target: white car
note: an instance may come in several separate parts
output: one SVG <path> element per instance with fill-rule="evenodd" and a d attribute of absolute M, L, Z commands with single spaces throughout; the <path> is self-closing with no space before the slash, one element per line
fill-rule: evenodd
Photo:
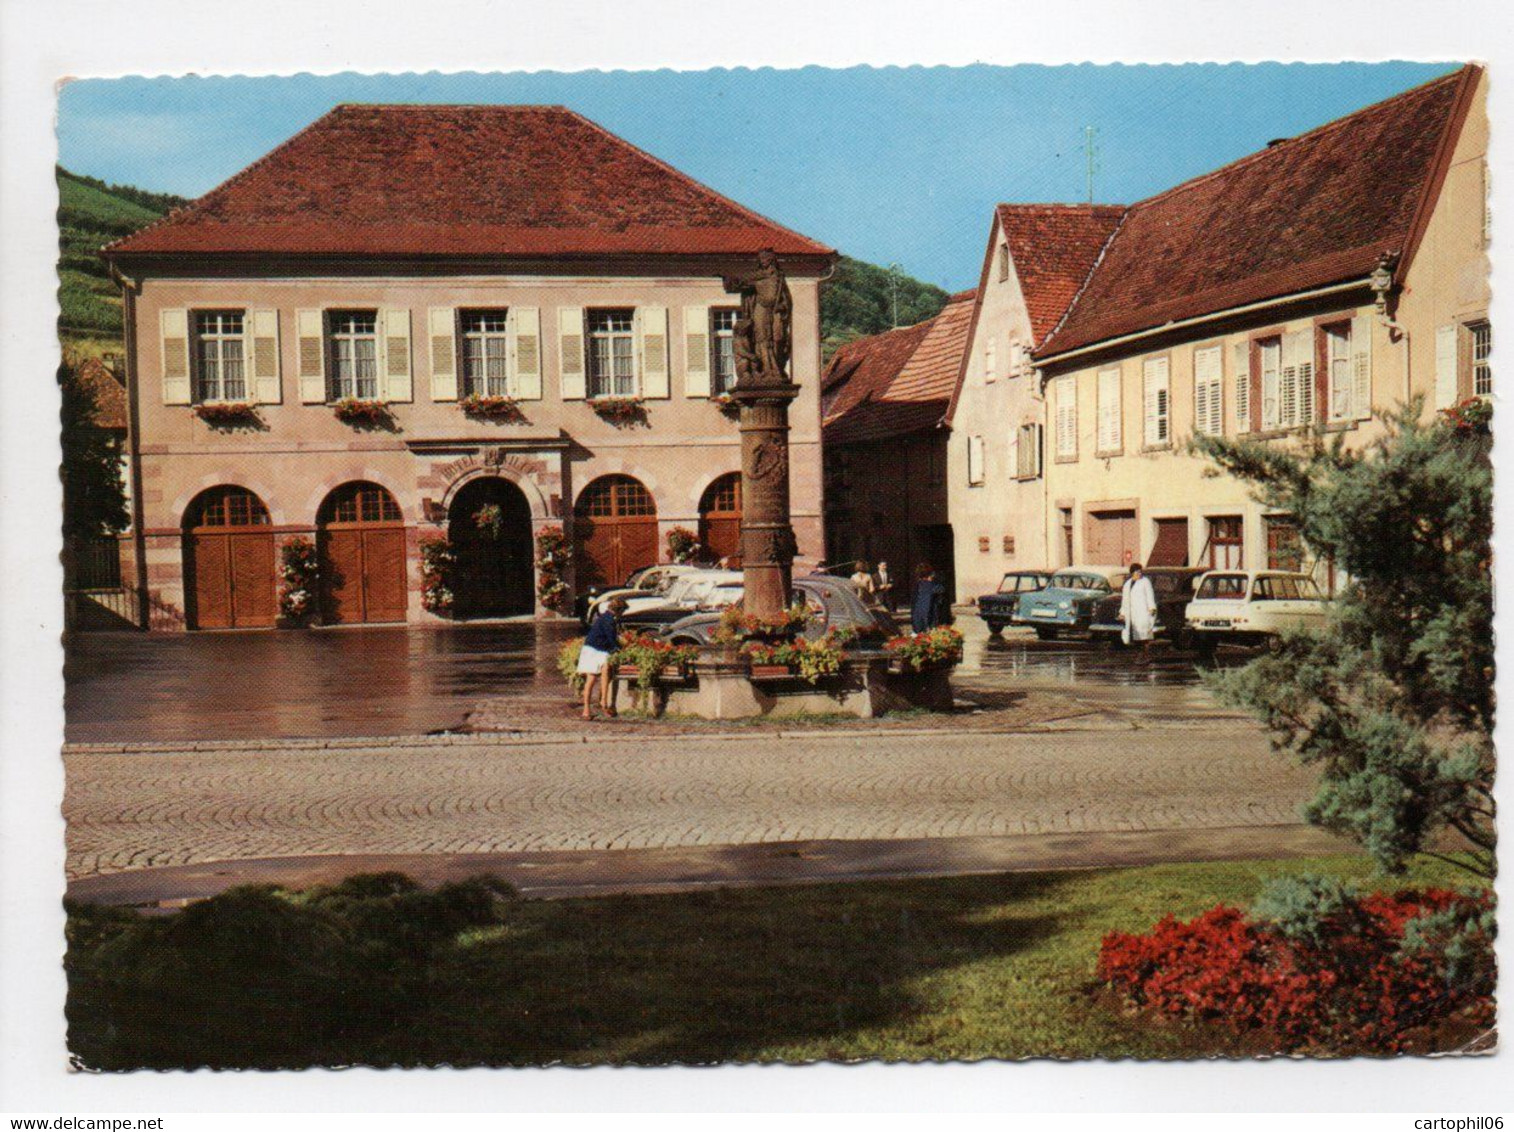
<path fill-rule="evenodd" d="M 647 591 L 620 595 L 627 599 L 626 615 L 667 606 L 694 610 L 710 604 L 718 597 L 723 600 L 728 597 L 727 586 L 741 587 L 744 575 L 738 571 L 702 569 L 677 575 L 664 592 Z M 601 598 L 591 610 L 591 617 L 598 612 Z"/>
<path fill-rule="evenodd" d="M 1215 570 L 1203 575 L 1185 612 L 1186 625 L 1197 648 L 1206 653 L 1221 644 L 1253 645 L 1263 643 L 1288 629 L 1321 627 L 1327 617 L 1328 603 L 1319 592 L 1312 579 L 1305 574 L 1278 570 Z"/>
<path fill-rule="evenodd" d="M 645 568 L 634 575 L 628 586 L 609 589 L 596 593 L 589 602 L 583 619 L 585 624 L 590 623 L 599 612 L 604 603 L 617 596 L 626 598 L 628 602 L 641 601 L 644 605 L 648 599 L 663 600 L 678 578 L 708 571 L 703 568 L 688 564 L 664 564 Z"/>

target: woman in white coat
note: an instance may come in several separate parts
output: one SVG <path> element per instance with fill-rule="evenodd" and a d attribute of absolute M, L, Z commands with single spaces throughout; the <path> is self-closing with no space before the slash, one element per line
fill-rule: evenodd
<path fill-rule="evenodd" d="M 1122 637 L 1125 644 L 1140 642 L 1143 662 L 1147 657 L 1149 646 L 1155 630 L 1157 607 L 1153 586 L 1139 563 L 1134 563 L 1130 568 L 1129 576 L 1122 588 L 1119 616 L 1123 624 Z"/>

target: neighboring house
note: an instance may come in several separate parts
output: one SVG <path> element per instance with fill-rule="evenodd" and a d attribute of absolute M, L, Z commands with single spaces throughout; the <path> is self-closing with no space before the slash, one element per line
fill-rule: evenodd
<path fill-rule="evenodd" d="M 322 558 L 321 613 L 325 622 L 422 621 L 419 539 L 449 533 L 458 557 L 454 582 L 457 616 L 533 614 L 538 608 L 533 534 L 561 523 L 576 543 L 576 582 L 615 581 L 660 557 L 669 528 L 704 526 L 728 535 L 740 519 L 737 423 L 717 399 L 733 380 L 730 335 L 738 299 L 723 290 L 722 275 L 748 272 L 765 246 L 780 255 L 793 293 L 793 377 L 802 390 L 790 413 L 793 519 L 801 560 L 816 561 L 822 549 L 818 285 L 836 260 L 833 251 L 739 206 L 562 106 L 341 105 L 201 199 L 104 251 L 123 284 L 136 429 L 130 437 L 141 556 L 138 582 L 159 609 L 176 609 L 181 628 L 271 626 L 277 613 L 277 544 L 299 534 L 315 538 Z M 352 398 L 387 405 L 376 422 L 345 422 L 333 407 Z M 239 426 L 206 422 L 216 403 L 253 403 L 255 418 Z M 494 420 L 479 413 L 483 398 L 513 399 L 514 413 Z"/>
<path fill-rule="evenodd" d="M 946 468 L 948 436 L 943 419 L 959 372 L 973 308 L 973 291 L 954 295 L 934 319 L 848 343 L 834 354 L 823 379 L 822 419 L 825 449 L 827 561 L 836 565 L 860 559 L 875 568 L 880 559 L 888 563 L 896 598 L 903 601 L 917 565 L 929 562 L 950 587 L 953 576 L 953 547 L 948 515 Z"/>
<path fill-rule="evenodd" d="M 1060 546 L 1048 548 L 1044 462 L 1045 408 L 1031 362 L 1031 350 L 1049 335 L 1067 309 L 1125 210 L 1118 206 L 1000 204 L 994 212 L 968 339 L 947 418 L 950 429 L 948 491 L 960 599 L 994 590 L 1005 571 L 1063 565 Z"/>
<path fill-rule="evenodd" d="M 1244 482 L 1210 474 L 1213 464 L 1187 451 L 1192 434 L 1211 433 L 1293 443 L 1317 428 L 1358 448 L 1384 433 L 1372 414 L 1423 395 L 1426 415 L 1464 398 L 1491 394 L 1486 181 L 1486 80 L 1480 68 L 1467 68 L 1252 155 L 1125 209 L 1061 323 L 1034 351 L 1046 403 L 1045 479 L 1049 565 L 1149 563 L 1214 567 L 1296 567 L 1305 554 L 1291 520 L 1254 501 Z M 1315 564 L 1321 582 L 1332 583 L 1326 564 Z M 959 406 L 954 430 L 968 431 Z"/>
<path fill-rule="evenodd" d="M 121 589 L 123 576 L 129 577 L 132 569 L 131 536 L 129 532 L 120 535 L 105 533 L 93 538 L 69 538 L 65 544 L 63 559 L 67 625 L 71 628 L 120 627 L 120 618 L 97 613 L 93 606 Z M 103 359 L 91 357 L 80 358 L 72 363 L 72 380 L 91 398 L 93 407 L 89 427 L 107 436 L 118 445 L 123 444 L 128 432 L 127 397 L 122 374 L 116 369 L 117 359 L 112 355 Z"/>

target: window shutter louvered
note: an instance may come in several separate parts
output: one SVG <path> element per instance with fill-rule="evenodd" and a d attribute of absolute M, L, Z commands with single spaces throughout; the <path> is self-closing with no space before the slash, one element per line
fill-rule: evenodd
<path fill-rule="evenodd" d="M 1234 344 L 1233 349 L 1234 414 L 1238 433 L 1250 431 L 1250 393 L 1252 377 L 1251 368 L 1250 343 L 1243 341 Z"/>
<path fill-rule="evenodd" d="M 1353 415 L 1358 419 L 1369 419 L 1372 415 L 1372 372 L 1371 363 L 1373 318 L 1368 315 L 1359 315 L 1353 318 L 1351 325 L 1351 370 Z"/>
<path fill-rule="evenodd" d="M 410 351 L 410 309 L 386 309 L 381 312 L 380 334 L 383 348 L 383 400 L 395 402 L 409 402 L 413 400 L 413 384 Z"/>
<path fill-rule="evenodd" d="M 670 396 L 667 338 L 668 321 L 666 308 L 659 305 L 638 308 L 637 315 L 641 386 L 642 395 L 647 398 L 664 399 Z"/>
<path fill-rule="evenodd" d="M 1098 449 L 1102 452 L 1118 452 L 1122 446 L 1122 390 L 1121 369 L 1114 368 L 1101 371 L 1098 377 Z"/>
<path fill-rule="evenodd" d="M 1066 376 L 1057 379 L 1056 400 L 1056 438 L 1057 454 L 1059 458 L 1075 458 L 1077 454 L 1076 376 Z"/>
<path fill-rule="evenodd" d="M 1458 363 L 1458 326 L 1453 323 L 1438 327 L 1435 336 L 1435 409 L 1443 409 L 1454 405 L 1459 398 Z"/>
<path fill-rule="evenodd" d="M 1221 347 L 1216 346 L 1194 351 L 1194 432 L 1218 436 L 1223 431 L 1223 372 Z"/>
<path fill-rule="evenodd" d="M 296 311 L 296 324 L 298 347 L 298 370 L 301 403 L 324 403 L 327 399 L 326 377 L 324 355 L 324 314 L 319 308 Z"/>
<path fill-rule="evenodd" d="M 1276 426 L 1284 428 L 1292 427 L 1297 424 L 1300 411 L 1300 393 L 1299 334 L 1287 332 L 1282 339 L 1282 355 L 1279 379 L 1278 404 Z"/>
<path fill-rule="evenodd" d="M 685 373 L 685 396 L 709 398 L 712 391 L 710 336 L 710 312 L 708 306 L 699 305 L 684 307 Z"/>
<path fill-rule="evenodd" d="M 520 400 L 540 400 L 542 396 L 540 335 L 540 308 L 530 307 L 511 307 L 507 314 L 507 324 L 510 386 L 513 396 Z"/>
<path fill-rule="evenodd" d="M 584 338 L 584 313 L 582 308 L 559 308 L 559 319 L 560 394 L 563 400 L 581 400 L 586 398 L 586 384 Z"/>
<path fill-rule="evenodd" d="M 428 313 L 428 329 L 431 376 L 431 397 L 434 402 L 457 401 L 459 394 L 459 385 L 456 357 L 456 313 L 453 307 L 431 307 Z"/>
<path fill-rule="evenodd" d="M 190 355 L 189 312 L 186 308 L 163 309 L 160 313 L 161 382 L 163 403 L 167 405 L 186 405 L 192 403 L 192 389 Z"/>
<path fill-rule="evenodd" d="M 1143 363 L 1144 425 L 1145 443 L 1148 447 L 1167 444 L 1170 434 L 1169 369 L 1168 358 L 1149 358 Z"/>
<path fill-rule="evenodd" d="M 255 400 L 259 403 L 269 404 L 281 402 L 280 366 L 277 310 L 255 310 L 250 313 L 249 355 Z"/>
<path fill-rule="evenodd" d="M 1297 377 L 1298 399 L 1295 418 L 1291 423 L 1295 426 L 1309 426 L 1315 422 L 1316 380 L 1316 354 L 1315 331 L 1298 331 L 1295 336 L 1295 364 Z"/>

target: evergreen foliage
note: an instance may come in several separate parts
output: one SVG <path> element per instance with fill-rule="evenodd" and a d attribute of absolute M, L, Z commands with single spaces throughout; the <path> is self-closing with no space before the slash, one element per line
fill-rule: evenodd
<path fill-rule="evenodd" d="M 1200 436 L 1193 446 L 1225 471 L 1253 483 L 1258 500 L 1296 516 L 1305 543 L 1344 572 L 1347 580 L 1325 632 L 1291 634 L 1246 667 L 1213 678 L 1222 696 L 1257 713 L 1273 734 L 1275 744 L 1322 770 L 1319 791 L 1306 810 L 1309 821 L 1357 839 L 1385 871 L 1399 871 L 1416 852 L 1450 859 L 1478 875 L 1491 877 L 1495 870 L 1491 533 L 1493 512 L 1488 411 L 1482 403 L 1459 406 L 1425 424 L 1419 401 L 1385 418 L 1386 436 L 1357 453 L 1346 450 L 1341 438 L 1300 453 L 1245 440 Z M 1447 832 L 1467 848 L 1446 849 Z"/>
<path fill-rule="evenodd" d="M 67 538 L 87 541 L 123 531 L 130 524 L 122 473 L 123 443 L 121 436 L 96 426 L 97 397 L 91 388 L 77 377 L 74 358 L 66 357 L 57 374 L 61 390 L 61 430 L 64 534 Z"/>

